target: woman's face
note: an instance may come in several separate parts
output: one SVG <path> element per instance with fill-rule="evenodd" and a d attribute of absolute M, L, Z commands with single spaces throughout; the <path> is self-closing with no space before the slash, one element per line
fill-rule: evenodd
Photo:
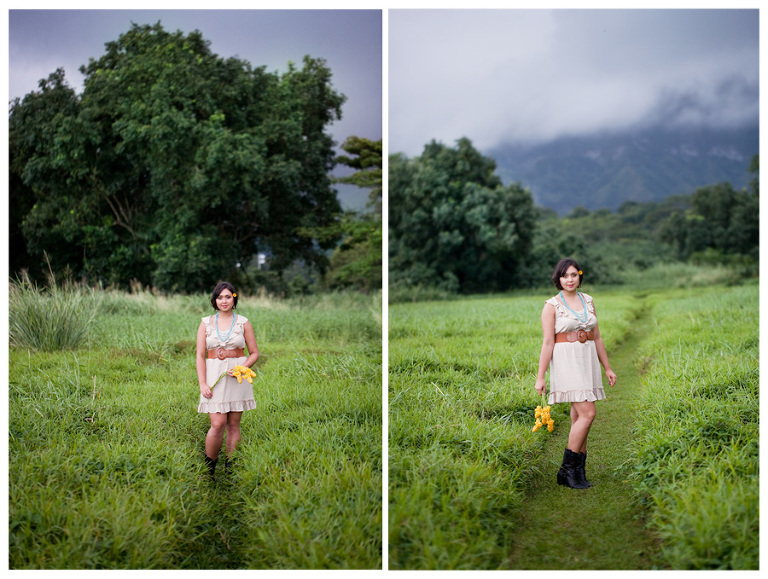
<path fill-rule="evenodd" d="M 579 286 L 579 272 L 574 266 L 570 266 L 566 271 L 564 275 L 560 277 L 560 283 L 563 289 L 567 291 L 575 291 Z"/>
<path fill-rule="evenodd" d="M 234 305 L 234 297 L 229 289 L 224 288 L 221 292 L 216 299 L 217 309 L 223 312 L 231 311 Z"/>

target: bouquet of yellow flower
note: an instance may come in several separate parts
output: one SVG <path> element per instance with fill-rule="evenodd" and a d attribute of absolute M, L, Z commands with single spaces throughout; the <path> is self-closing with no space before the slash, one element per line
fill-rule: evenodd
<path fill-rule="evenodd" d="M 546 425 L 549 432 L 553 432 L 554 425 L 554 421 L 550 415 L 550 406 L 548 405 L 542 408 L 542 406 L 538 405 L 535 410 L 535 424 L 533 428 L 532 427 L 532 432 L 536 432 L 538 430 L 544 425 Z"/>
<path fill-rule="evenodd" d="M 237 378 L 238 382 L 241 383 L 243 379 L 246 379 L 249 383 L 253 384 L 253 379 L 256 375 L 251 368 L 239 365 L 234 368 L 233 377 Z"/>
<path fill-rule="evenodd" d="M 248 367 L 237 365 L 233 370 L 233 376 L 237 379 L 239 383 L 242 383 L 243 379 L 246 379 L 249 383 L 253 384 L 253 379 L 256 375 L 252 369 Z M 215 383 L 211 387 L 212 390 L 217 383 L 228 373 L 228 371 L 221 374 L 217 379 Z"/>

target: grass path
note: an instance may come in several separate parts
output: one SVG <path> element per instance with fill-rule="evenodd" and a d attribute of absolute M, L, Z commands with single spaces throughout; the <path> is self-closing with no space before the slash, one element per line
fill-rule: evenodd
<path fill-rule="evenodd" d="M 633 506 L 631 487 L 617 467 L 625 460 L 626 450 L 631 438 L 633 418 L 641 388 L 641 375 L 636 358 L 639 344 L 652 328 L 652 322 L 643 303 L 639 299 L 638 318 L 630 333 L 617 349 L 609 352 L 609 361 L 619 380 L 613 389 L 606 385 L 608 399 L 597 402 L 597 414 L 588 439 L 587 477 L 594 486 L 582 491 L 556 485 L 556 476 L 567 441 L 569 423 L 556 424 L 556 428 L 542 458 L 541 474 L 527 497 L 521 529 L 516 535 L 508 567 L 515 569 L 550 569 L 639 570 L 659 567 L 655 538 L 646 527 L 639 513 Z"/>

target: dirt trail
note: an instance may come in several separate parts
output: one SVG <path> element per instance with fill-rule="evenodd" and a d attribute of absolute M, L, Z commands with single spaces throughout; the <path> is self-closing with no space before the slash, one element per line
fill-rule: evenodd
<path fill-rule="evenodd" d="M 567 441 L 569 424 L 560 422 L 546 448 L 542 463 L 542 474 L 528 495 L 520 532 L 516 535 L 509 564 L 509 568 L 563 570 L 579 569 L 602 570 L 636 570 L 658 568 L 657 543 L 632 504 L 633 492 L 616 467 L 626 460 L 626 449 L 631 439 L 632 420 L 641 390 L 641 377 L 636 364 L 636 353 L 642 340 L 652 328 L 651 320 L 644 315 L 636 321 L 630 334 L 620 346 L 609 353 L 610 364 L 618 377 L 617 385 L 611 389 L 606 382 L 607 400 L 597 402 L 597 415 L 588 439 L 587 477 L 594 486 L 582 491 L 556 485 L 556 476 Z M 647 312 L 643 306 L 637 312 Z"/>

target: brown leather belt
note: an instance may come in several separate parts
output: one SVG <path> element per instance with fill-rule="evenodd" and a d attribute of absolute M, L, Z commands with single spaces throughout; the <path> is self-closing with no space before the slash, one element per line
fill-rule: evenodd
<path fill-rule="evenodd" d="M 555 343 L 574 342 L 578 341 L 579 342 L 584 343 L 589 340 L 594 340 L 594 331 L 589 331 L 580 330 L 576 331 L 559 333 L 555 334 Z"/>
<path fill-rule="evenodd" d="M 218 359 L 222 360 L 226 358 L 239 357 L 244 357 L 245 355 L 243 348 L 230 349 L 218 348 L 219 349 L 207 350 L 207 355 L 208 359 Z"/>

